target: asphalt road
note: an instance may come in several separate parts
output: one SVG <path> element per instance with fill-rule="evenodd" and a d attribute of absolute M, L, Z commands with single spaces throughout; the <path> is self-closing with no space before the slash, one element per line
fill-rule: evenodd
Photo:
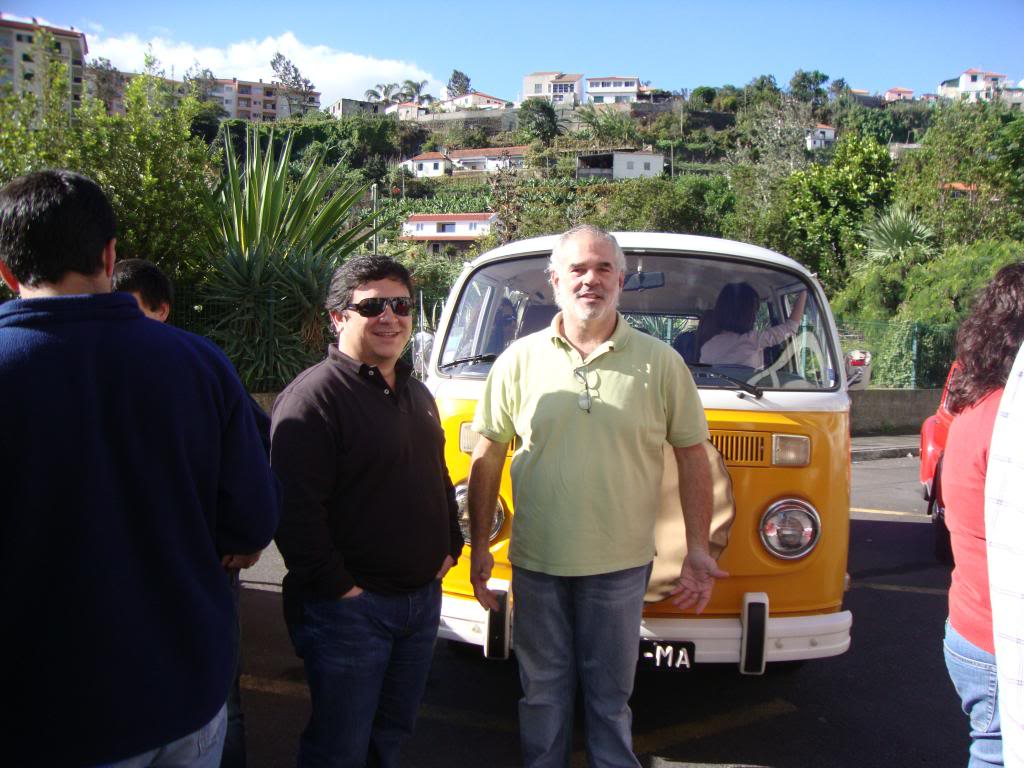
<path fill-rule="evenodd" d="M 735 765 L 803 768 L 917 766 L 954 766 L 966 763 L 967 723 L 943 666 L 941 641 L 950 571 L 932 558 L 931 532 L 917 485 L 916 459 L 889 459 L 854 466 L 850 558 L 851 589 L 845 603 L 854 613 L 852 650 L 842 656 L 771 672 L 763 677 L 742 677 L 731 667 L 698 668 L 692 673 L 648 673 L 639 675 L 633 699 L 635 747 L 645 766 Z M 416 768 L 520 765 L 516 709 L 519 687 L 515 662 L 489 662 L 439 642 L 417 730 L 403 753 L 404 765 Z M 280 595 L 271 589 L 280 565 L 271 554 L 250 577 L 243 595 L 244 698 L 249 730 L 249 766 L 263 768 L 293 765 L 298 736 L 308 716 L 309 705 L 300 662 L 293 656 L 280 612 Z M 585 766 L 580 728 L 573 765 Z"/>

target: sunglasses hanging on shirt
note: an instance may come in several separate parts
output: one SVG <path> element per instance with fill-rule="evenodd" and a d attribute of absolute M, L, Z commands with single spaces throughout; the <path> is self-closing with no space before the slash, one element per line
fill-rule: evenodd
<path fill-rule="evenodd" d="M 345 309 L 356 311 L 361 317 L 376 317 L 382 314 L 388 305 L 394 314 L 401 317 L 409 316 L 412 310 L 412 299 L 408 297 L 372 297 L 364 299 L 357 303 L 345 305 Z"/>

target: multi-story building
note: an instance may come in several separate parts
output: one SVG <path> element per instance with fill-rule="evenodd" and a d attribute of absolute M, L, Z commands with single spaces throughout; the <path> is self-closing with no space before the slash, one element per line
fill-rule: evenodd
<path fill-rule="evenodd" d="M 479 213 L 445 214 L 412 214 L 403 224 L 400 239 L 404 241 L 423 243 L 432 253 L 440 253 L 444 247 L 448 246 L 458 250 L 465 250 L 477 239 L 489 233 L 497 220 L 497 215 L 491 211 Z"/>
<path fill-rule="evenodd" d="M 998 97 L 1001 90 L 1012 86 L 1006 75 L 988 72 L 973 68 L 965 71 L 957 77 L 943 81 L 938 88 L 938 96 L 949 99 L 961 99 L 971 102 L 976 102 L 982 100 L 988 101 Z"/>
<path fill-rule="evenodd" d="M 72 105 L 77 105 L 82 99 L 85 78 L 84 61 L 88 50 L 85 34 L 73 28 L 66 29 L 38 24 L 34 21 L 25 22 L 0 17 L 0 84 L 12 84 L 16 91 L 40 93 L 45 75 L 46 62 L 40 59 L 44 55 L 39 49 L 37 38 L 43 31 L 53 37 L 53 55 L 63 60 L 67 67 Z"/>
<path fill-rule="evenodd" d="M 585 152 L 577 156 L 577 178 L 595 177 L 616 180 L 639 178 L 652 178 L 661 176 L 664 171 L 664 155 L 658 152 L 640 151 L 612 151 Z"/>
<path fill-rule="evenodd" d="M 811 151 L 821 149 L 825 149 L 833 145 L 836 140 L 836 132 L 834 127 L 824 124 L 818 124 L 811 130 L 809 130 L 806 136 L 806 150 Z"/>
<path fill-rule="evenodd" d="M 246 81 L 234 79 L 216 79 L 216 84 L 211 91 L 210 100 L 220 104 L 230 118 L 269 122 L 320 109 L 320 92 L 292 93 L 285 87 L 277 83 L 265 83 L 261 80 L 255 81 Z"/>
<path fill-rule="evenodd" d="M 632 103 L 637 101 L 641 87 L 639 78 L 634 76 L 604 76 L 586 78 L 586 85 L 587 101 L 594 104 L 611 103 Z"/>
<path fill-rule="evenodd" d="M 557 105 L 573 106 L 583 103 L 585 97 L 582 74 L 567 74 L 559 72 L 535 72 L 524 77 L 523 84 L 522 100 L 533 98 L 542 98 Z"/>

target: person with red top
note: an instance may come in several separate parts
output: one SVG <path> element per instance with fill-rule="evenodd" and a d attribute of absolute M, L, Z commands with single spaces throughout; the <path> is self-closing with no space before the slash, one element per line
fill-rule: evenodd
<path fill-rule="evenodd" d="M 957 356 L 961 367 L 950 387 L 949 408 L 956 415 L 949 431 L 943 463 L 943 495 L 954 560 L 944 644 L 947 669 L 970 722 L 969 768 L 1003 765 L 996 671 L 989 590 L 984 515 L 984 496 L 989 447 L 1003 389 L 1024 336 L 1024 262 L 1003 267 L 981 293 L 957 334 Z"/>

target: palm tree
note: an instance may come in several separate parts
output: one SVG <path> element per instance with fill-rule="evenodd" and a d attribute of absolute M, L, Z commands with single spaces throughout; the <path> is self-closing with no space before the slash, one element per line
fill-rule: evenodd
<path fill-rule="evenodd" d="M 369 89 L 364 92 L 364 97 L 366 101 L 376 102 L 381 100 L 381 95 L 379 91 L 375 89 Z"/>
<path fill-rule="evenodd" d="M 429 104 L 434 98 L 429 94 L 423 93 L 428 84 L 428 80 L 416 81 L 407 79 L 403 82 L 402 91 L 403 96 L 406 100 L 420 104 Z"/>
<path fill-rule="evenodd" d="M 933 252 L 933 232 L 928 226 L 921 222 L 913 211 L 901 205 L 896 205 L 878 216 L 862 229 L 862 235 L 867 244 L 867 258 L 865 264 L 904 264 L 929 258 Z"/>

